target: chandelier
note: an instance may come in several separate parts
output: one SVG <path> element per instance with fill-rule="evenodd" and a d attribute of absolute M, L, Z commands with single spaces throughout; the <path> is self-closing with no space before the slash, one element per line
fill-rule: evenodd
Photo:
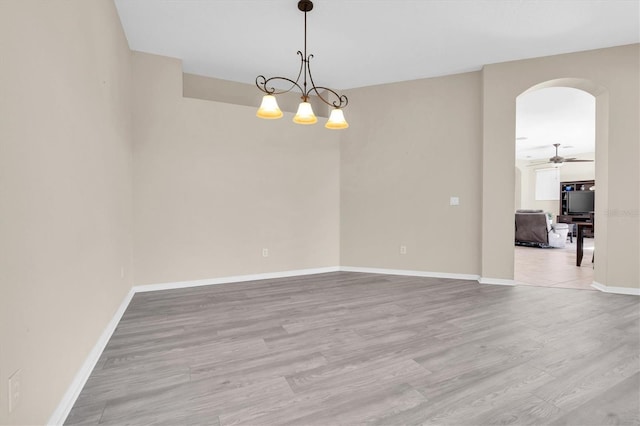
<path fill-rule="evenodd" d="M 279 76 L 268 78 L 260 74 L 256 79 L 256 87 L 265 93 L 260 107 L 257 112 L 257 117 L 267 119 L 280 119 L 283 115 L 277 103 L 275 95 L 286 93 L 296 88 L 302 93 L 301 100 L 297 112 L 293 119 L 295 123 L 307 125 L 316 123 L 317 119 L 309 102 L 309 97 L 313 93 L 323 102 L 333 108 L 325 127 L 329 129 L 344 129 L 348 127 L 342 109 L 347 106 L 348 100 L 345 95 L 341 95 L 329 88 L 315 85 L 311 72 L 310 61 L 314 55 L 307 55 L 307 13 L 313 9 L 313 2 L 309 0 L 299 0 L 298 9 L 304 13 L 304 53 L 300 51 L 297 52 L 301 60 L 299 72 L 295 80 Z M 283 81 L 287 87 L 290 83 L 289 89 L 277 90 L 269 84 L 273 81 Z M 328 98 L 336 98 L 332 101 Z M 310 87 L 307 81 L 308 76 Z"/>

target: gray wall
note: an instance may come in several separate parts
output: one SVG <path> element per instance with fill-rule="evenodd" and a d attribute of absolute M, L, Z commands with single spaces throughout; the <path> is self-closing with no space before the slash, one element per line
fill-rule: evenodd
<path fill-rule="evenodd" d="M 27 1 L 2 0 L 0 7 L 0 216 L 0 424 L 42 424 L 49 418 L 81 366 L 132 285 L 131 263 L 132 209 L 131 55 L 113 3 L 109 0 Z M 8 376 L 22 369 L 21 402 L 12 413 L 8 413 Z"/>

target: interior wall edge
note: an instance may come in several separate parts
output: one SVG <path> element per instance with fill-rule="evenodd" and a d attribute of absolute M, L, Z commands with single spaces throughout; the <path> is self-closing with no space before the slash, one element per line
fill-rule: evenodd
<path fill-rule="evenodd" d="M 640 296 L 640 288 L 625 287 L 621 287 L 607 286 L 598 282 L 594 281 L 590 286 L 602 292 L 606 293 L 624 295 L 629 295 Z"/>
<path fill-rule="evenodd" d="M 515 280 L 511 279 L 494 278 L 486 277 L 480 277 L 478 280 L 479 283 L 485 285 L 495 285 L 512 286 L 516 286 Z"/>
<path fill-rule="evenodd" d="M 132 287 L 127 294 L 119 306 L 89 354 L 76 374 L 60 402 L 46 424 L 48 425 L 60 425 L 64 423 L 80 393 L 87 381 L 104 350 L 135 293 L 134 287 Z"/>
<path fill-rule="evenodd" d="M 332 266 L 328 267 L 312 268 L 275 272 L 271 272 L 243 275 L 221 277 L 189 281 L 172 282 L 164 283 L 139 285 L 132 287 L 135 293 L 187 288 L 211 285 L 215 285 L 232 283 L 253 281 L 311 275 L 332 272 L 337 272 L 341 270 L 339 266 Z"/>
<path fill-rule="evenodd" d="M 265 93 L 257 89 L 255 84 L 238 82 L 183 72 L 182 75 L 183 93 L 183 97 L 253 107 L 257 110 Z M 277 95 L 278 105 L 282 111 L 287 112 L 296 113 L 300 100 L 300 94 L 297 90 Z M 308 101 L 311 105 L 316 116 L 325 118 L 329 116 L 329 107 L 316 95 L 310 95 Z"/>
<path fill-rule="evenodd" d="M 418 277 L 435 278 L 455 279 L 462 280 L 477 280 L 481 277 L 478 275 L 440 272 L 409 270 L 389 269 L 383 268 L 365 267 L 345 266 L 341 266 L 339 271 L 350 272 L 369 273 L 389 275 L 412 276 Z"/>

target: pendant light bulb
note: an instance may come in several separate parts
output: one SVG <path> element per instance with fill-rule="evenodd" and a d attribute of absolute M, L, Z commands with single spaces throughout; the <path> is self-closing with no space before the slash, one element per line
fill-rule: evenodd
<path fill-rule="evenodd" d="M 325 125 L 326 129 L 345 129 L 349 127 L 349 125 L 346 121 L 342 109 L 336 108 L 331 111 L 330 117 Z"/>
<path fill-rule="evenodd" d="M 314 124 L 317 122 L 317 118 L 313 112 L 312 107 L 310 103 L 305 101 L 300 103 L 296 114 L 293 119 L 294 123 L 306 125 Z"/>
<path fill-rule="evenodd" d="M 277 119 L 282 118 L 283 114 L 278 105 L 275 96 L 271 95 L 264 95 L 261 104 L 256 114 L 257 117 L 265 119 Z"/>

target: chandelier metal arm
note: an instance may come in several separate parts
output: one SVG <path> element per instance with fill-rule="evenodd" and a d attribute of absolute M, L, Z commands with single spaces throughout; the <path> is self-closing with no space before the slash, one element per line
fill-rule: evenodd
<path fill-rule="evenodd" d="M 344 95 L 339 94 L 335 91 L 329 88 L 321 86 L 314 86 L 310 91 L 314 91 L 320 100 L 321 100 L 326 104 L 335 108 L 345 108 L 348 104 L 348 98 Z M 338 100 L 331 102 L 323 97 L 320 91 L 326 91 L 334 95 Z"/>
<path fill-rule="evenodd" d="M 294 81 L 288 78 L 282 77 L 272 77 L 267 79 L 264 75 L 259 75 L 256 79 L 256 86 L 263 92 L 270 95 L 277 95 L 289 92 L 295 87 L 302 91 L 302 88 Z M 280 80 L 288 82 L 292 84 L 292 85 L 289 89 L 277 91 L 274 87 L 267 87 L 268 83 L 274 80 Z"/>
<path fill-rule="evenodd" d="M 312 92 L 323 102 L 329 106 L 336 108 L 343 108 L 347 106 L 348 102 L 348 98 L 327 87 L 321 86 L 316 86 L 312 76 L 310 65 L 310 60 L 314 57 L 311 53 L 305 61 L 302 51 L 297 52 L 301 59 L 300 68 L 296 80 L 278 76 L 267 78 L 260 74 L 256 79 L 256 86 L 263 92 L 270 95 L 276 95 L 286 93 L 297 87 L 302 94 L 302 98 L 305 102 Z M 273 87 L 268 86 L 270 81 L 285 81 L 292 84 L 290 88 L 281 90 L 277 90 Z M 298 83 L 303 74 L 308 75 L 312 87 L 306 90 L 306 78 L 304 88 Z M 322 95 L 321 91 L 325 91 L 331 94 L 337 99 L 333 102 Z"/>
<path fill-rule="evenodd" d="M 298 83 L 302 74 L 305 62 L 303 58 L 302 52 L 298 51 L 297 53 L 301 58 L 301 63 L 298 75 L 295 81 L 291 79 L 284 77 L 277 76 L 268 78 L 268 79 L 263 75 L 259 75 L 256 79 L 256 85 L 258 89 L 265 93 L 269 95 L 274 95 L 286 93 L 290 91 L 296 86 L 303 94 L 304 90 Z M 277 91 L 274 87 L 267 87 L 268 83 L 273 80 L 274 82 L 279 80 L 284 81 L 291 83 L 291 87 L 289 89 Z"/>
<path fill-rule="evenodd" d="M 310 65 L 310 61 L 313 57 L 313 55 L 309 55 L 307 62 L 307 69 L 310 81 L 312 86 L 307 93 L 307 95 L 313 91 L 324 103 L 335 108 L 341 108 L 345 107 L 348 103 L 348 99 L 345 95 L 341 95 L 329 88 L 321 86 L 316 86 L 312 76 Z M 337 99 L 337 101 L 331 102 L 326 99 L 321 95 L 320 90 L 325 90 L 330 93 L 334 95 Z"/>

